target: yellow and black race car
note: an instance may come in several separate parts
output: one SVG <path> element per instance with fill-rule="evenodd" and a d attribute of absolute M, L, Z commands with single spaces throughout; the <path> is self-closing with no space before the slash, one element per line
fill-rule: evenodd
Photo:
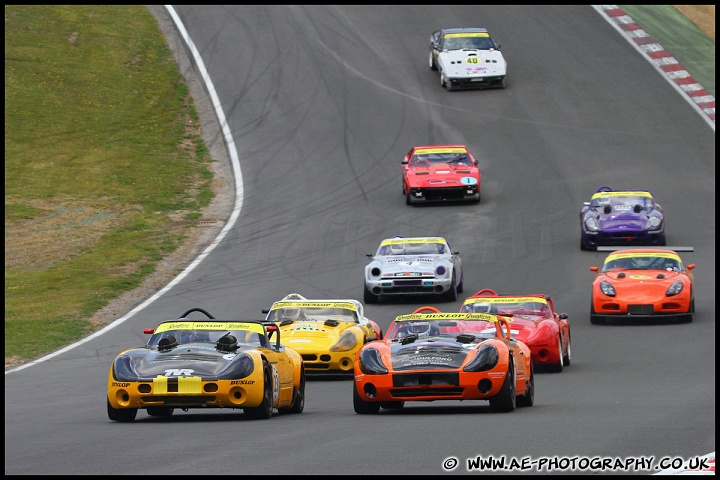
<path fill-rule="evenodd" d="M 219 408 L 242 409 L 247 417 L 259 419 L 271 418 L 274 408 L 280 413 L 300 413 L 304 410 L 305 392 L 305 371 L 302 357 L 296 351 L 281 344 L 279 328 L 273 323 L 257 320 L 218 320 L 203 309 L 193 308 L 184 313 L 180 319 L 161 322 L 157 328 L 145 329 L 144 333 L 152 335 L 145 346 L 126 350 L 120 353 L 112 363 L 108 378 L 107 410 L 110 420 L 121 422 L 133 422 L 139 409 L 145 409 L 150 416 L 170 416 L 176 408 L 186 411 L 192 408 Z M 193 312 L 202 312 L 208 319 L 192 320 L 185 317 Z"/>

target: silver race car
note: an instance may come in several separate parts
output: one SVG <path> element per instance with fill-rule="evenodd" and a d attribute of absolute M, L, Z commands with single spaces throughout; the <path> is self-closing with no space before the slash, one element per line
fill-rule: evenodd
<path fill-rule="evenodd" d="M 459 252 L 454 252 L 443 237 L 398 237 L 382 240 L 376 253 L 366 255 L 372 260 L 365 268 L 364 302 L 368 304 L 377 303 L 380 296 L 407 295 L 438 295 L 447 301 L 456 301 L 458 293 L 462 293 L 464 286 L 464 276 Z"/>
<path fill-rule="evenodd" d="M 430 44 L 429 65 L 432 70 L 438 70 L 440 74 L 441 85 L 448 90 L 486 88 L 506 88 L 506 79 L 507 63 L 500 50 L 501 45 L 492 39 L 486 28 L 451 28 L 437 30 L 431 35 Z"/>

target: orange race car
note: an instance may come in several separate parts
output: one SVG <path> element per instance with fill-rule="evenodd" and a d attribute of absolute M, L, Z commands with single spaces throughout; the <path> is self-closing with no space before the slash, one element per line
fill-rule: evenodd
<path fill-rule="evenodd" d="M 512 316 L 511 333 L 530 348 L 535 366 L 539 372 L 541 367 L 546 371 L 561 373 L 564 366 L 570 365 L 571 359 L 571 346 L 570 325 L 567 313 L 556 313 L 552 298 L 544 294 L 516 295 L 500 295 L 490 289 L 483 289 L 466 299 L 461 307 L 460 312 L 487 313 Z"/>
<path fill-rule="evenodd" d="M 357 352 L 354 366 L 353 397 L 354 411 L 359 414 L 376 414 L 382 409 L 402 409 L 406 401 L 465 400 L 488 400 L 493 411 L 502 412 L 512 411 L 518 406 L 532 406 L 534 402 L 534 371 L 530 350 L 525 344 L 511 337 L 510 319 L 486 313 L 442 313 L 432 307 L 421 307 L 411 314 L 396 316 L 383 340 L 367 343 Z M 488 324 L 490 329 L 479 329 L 478 324 Z"/>
<path fill-rule="evenodd" d="M 692 271 L 696 265 L 683 263 L 677 252 L 685 251 L 694 252 L 693 247 L 646 248 L 621 249 L 609 247 L 598 247 L 598 251 L 610 251 L 601 268 L 591 265 L 590 270 L 597 273 L 592 285 L 591 323 L 596 324 L 604 323 L 609 319 L 674 319 L 685 322 L 690 322 L 695 311 L 694 292 L 694 277 Z"/>

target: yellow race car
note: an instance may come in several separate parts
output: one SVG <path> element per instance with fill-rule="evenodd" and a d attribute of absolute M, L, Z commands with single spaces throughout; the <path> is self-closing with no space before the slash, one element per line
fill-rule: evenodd
<path fill-rule="evenodd" d="M 276 408 L 279 413 L 302 413 L 305 400 L 305 374 L 304 363 L 299 353 L 281 344 L 281 330 L 274 323 L 257 320 L 217 320 L 203 309 L 193 308 L 184 313 L 180 319 L 164 321 L 156 328 L 145 329 L 143 333 L 152 334 L 146 346 L 121 351 L 112 364 L 108 375 L 107 412 L 110 420 L 121 422 L 133 422 L 139 409 L 145 410 L 149 416 L 164 417 L 172 415 L 175 409 L 214 408 L 242 409 L 247 417 L 258 419 L 269 419 Z M 208 319 L 192 320 L 185 317 L 193 312 L 203 313 Z"/>
<path fill-rule="evenodd" d="M 282 333 L 282 343 L 300 353 L 308 374 L 336 374 L 352 376 L 355 353 L 367 342 L 382 339 L 382 330 L 376 322 L 365 317 L 363 305 L 356 299 L 308 299 L 301 295 L 293 293 L 274 303 L 270 309 L 264 309 L 263 313 L 267 314 L 266 321 L 276 322 Z"/>

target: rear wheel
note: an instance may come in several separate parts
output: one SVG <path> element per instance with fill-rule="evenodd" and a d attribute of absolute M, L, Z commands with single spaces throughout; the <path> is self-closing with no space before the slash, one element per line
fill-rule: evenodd
<path fill-rule="evenodd" d="M 301 376 L 300 384 L 298 388 L 295 392 L 293 402 L 290 408 L 277 409 L 280 414 L 289 414 L 287 413 L 296 414 L 300 413 L 304 410 L 305 392 L 305 373 L 303 369 Z"/>
<path fill-rule="evenodd" d="M 244 408 L 245 415 L 252 419 L 268 419 L 272 417 L 272 412 L 273 408 L 272 401 L 272 377 L 268 363 L 263 360 L 263 395 L 262 400 L 259 406 Z"/>
<path fill-rule="evenodd" d="M 512 364 L 512 356 L 508 359 L 510 361 L 504 382 L 500 391 L 493 397 L 489 399 L 491 409 L 495 412 L 507 412 L 515 410 L 516 406 L 516 387 L 514 371 Z"/>
<path fill-rule="evenodd" d="M 551 371 L 557 373 L 561 373 L 563 370 L 563 356 L 562 339 L 559 335 L 558 340 L 558 362 L 554 364 L 550 365 Z"/>
<path fill-rule="evenodd" d="M 457 300 L 458 294 L 458 288 L 456 282 L 455 274 L 453 271 L 453 274 L 451 284 L 449 289 L 445 294 L 445 300 L 451 302 L 453 302 Z"/>
<path fill-rule="evenodd" d="M 108 398 L 107 403 L 107 411 L 109 419 L 114 421 L 126 423 L 133 422 L 136 417 L 138 409 L 137 408 L 117 409 L 112 406 Z"/>
<path fill-rule="evenodd" d="M 571 338 L 568 332 L 567 343 L 567 347 L 565 355 L 563 357 L 563 362 L 564 366 L 569 366 L 571 363 Z"/>
<path fill-rule="evenodd" d="M 380 407 L 380 403 L 376 402 L 367 402 L 362 399 L 359 394 L 357 390 L 357 382 L 353 380 L 353 403 L 354 409 L 357 414 L 375 414 L 379 413 Z"/>
<path fill-rule="evenodd" d="M 517 407 L 531 407 L 534 403 L 534 365 L 531 361 L 531 367 L 530 376 L 526 387 L 526 391 L 525 395 L 517 397 L 516 402 Z"/>

